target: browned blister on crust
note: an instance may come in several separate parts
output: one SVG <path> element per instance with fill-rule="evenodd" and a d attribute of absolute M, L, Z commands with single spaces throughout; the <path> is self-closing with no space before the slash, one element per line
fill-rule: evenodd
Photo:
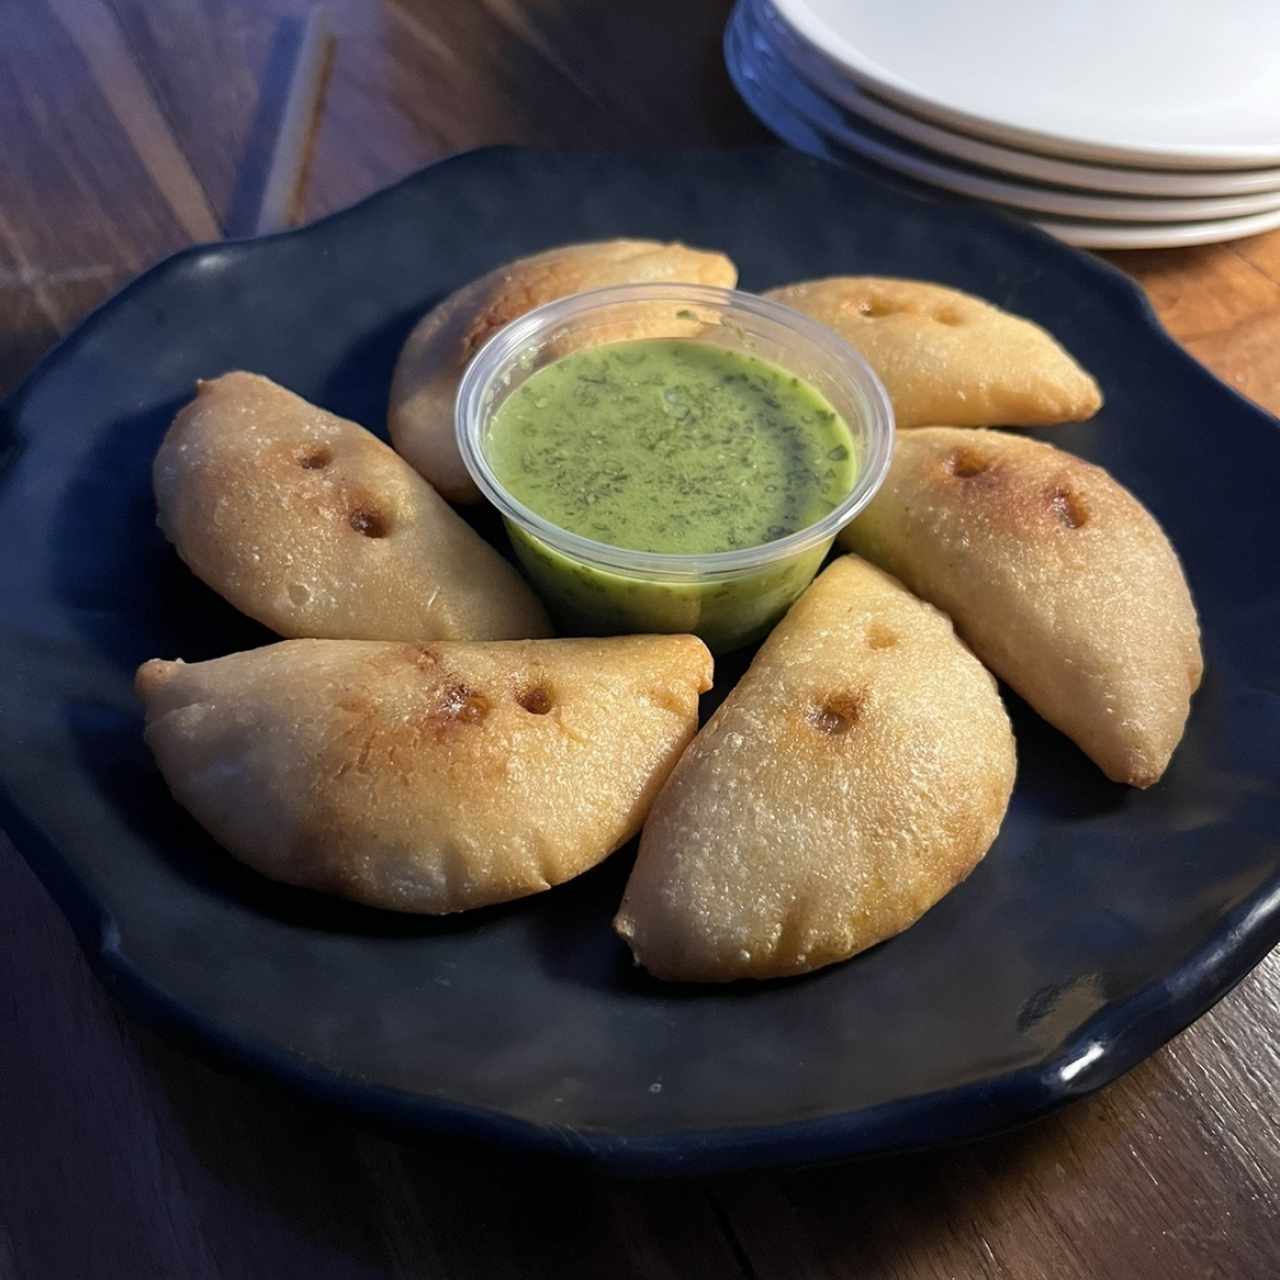
<path fill-rule="evenodd" d="M 907 428 L 947 422 L 957 426 L 1044 425 L 1088 419 L 1100 408 L 1103 399 L 1095 381 L 1042 327 L 968 294 L 929 282 L 873 277 L 833 277 L 771 289 L 765 296 L 802 311 L 837 331 L 868 360 L 889 391 L 898 427 Z"/>
<path fill-rule="evenodd" d="M 192 665 L 153 659 L 138 670 L 137 690 L 145 705 L 147 741 L 175 798 L 235 857 L 274 879 L 402 912 L 449 913 L 536 893 L 582 873 L 636 834 L 657 791 L 697 728 L 698 695 L 711 686 L 712 662 L 705 645 L 689 635 L 606 639 L 414 644 L 299 639 Z"/>
<path fill-rule="evenodd" d="M 1201 681 L 1202 659 L 1195 608 L 1177 556 L 1153 516 L 1104 470 L 1042 442 L 1006 433 L 933 427 L 900 435 L 887 480 L 871 504 L 841 535 L 842 545 L 878 563 L 948 614 L 980 658 L 1049 721 L 1068 735 L 1114 780 L 1145 788 L 1160 779 L 1184 730 L 1191 696 Z"/>
<path fill-rule="evenodd" d="M 717 982 L 798 974 L 845 959 L 909 927 L 975 867 L 995 839 L 1006 810 L 1015 774 L 1015 749 L 1009 722 L 992 677 L 956 637 L 949 620 L 887 575 L 855 557 L 841 557 L 816 579 L 761 648 L 748 671 L 683 756 L 652 809 L 615 926 L 643 967 L 664 980 Z"/>
<path fill-rule="evenodd" d="M 582 291 L 628 284 L 676 282 L 731 287 L 737 282 L 736 267 L 724 254 L 655 241 L 622 239 L 562 246 L 503 265 L 456 291 L 425 315 L 408 337 L 395 368 L 390 398 L 389 429 L 395 449 L 452 502 L 475 502 L 481 496 L 465 467 L 455 441 L 454 404 L 465 367 L 487 340 L 506 324 L 542 304 Z M 598 331 L 592 341 L 615 341 L 630 337 L 682 336 L 667 325 L 656 329 L 644 319 L 634 327 Z"/>
<path fill-rule="evenodd" d="M 176 417 L 154 461 L 153 475 L 160 525 L 193 572 L 243 612 L 287 637 L 374 639 L 496 639 L 540 637 L 551 633 L 544 609 L 513 567 L 478 535 L 395 452 L 362 427 L 319 408 L 261 376 L 237 371 L 199 384 L 197 395 Z"/>

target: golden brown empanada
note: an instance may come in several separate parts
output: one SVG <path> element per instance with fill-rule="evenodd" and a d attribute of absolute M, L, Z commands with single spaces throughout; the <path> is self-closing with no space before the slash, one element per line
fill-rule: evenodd
<path fill-rule="evenodd" d="M 1043 425 L 1087 419 L 1100 408 L 1103 399 L 1095 381 L 1042 327 L 960 291 L 923 281 L 852 276 L 822 279 L 773 289 L 763 295 L 795 308 L 836 330 L 868 360 L 887 388 L 899 427 L 908 428 L 945 422 L 960 426 Z"/>
<path fill-rule="evenodd" d="M 841 557 L 819 576 L 761 648 L 747 673 L 686 752 L 653 806 L 615 926 L 643 966 L 661 979 L 714 982 L 798 974 L 840 961 L 907 928 L 974 868 L 998 833 L 1014 781 L 1016 748 L 993 678 L 958 639 L 947 617 L 913 597 L 895 580 L 855 557 Z"/>
<path fill-rule="evenodd" d="M 543 891 L 590 868 L 635 834 L 660 786 L 696 729 L 699 693 L 710 687 L 712 664 L 707 649 L 691 635 L 512 642 L 410 644 L 298 639 L 197 664 L 152 660 L 139 669 L 136 686 L 146 708 L 146 739 L 175 798 L 234 856 L 275 879 L 399 911 L 445 914 Z"/>
<path fill-rule="evenodd" d="M 176 416 L 152 468 L 160 525 L 193 572 L 242 611 L 284 636 L 397 640 L 526 638 L 550 634 L 544 609 L 513 567 L 479 536 L 395 452 L 363 428 L 323 410 L 261 376 L 236 371 L 199 384 L 196 398 Z"/>
<path fill-rule="evenodd" d="M 841 534 L 841 544 L 878 563 L 949 615 L 980 658 L 1049 721 L 1069 736 L 1114 780 L 1145 788 L 1160 778 L 1184 730 L 1190 698 L 1201 680 L 1202 662 L 1195 609 L 1177 557 L 1154 517 L 1104 470 L 1042 442 L 1006 433 L 933 427 L 900 435 L 886 482 L 867 509 Z"/>
<path fill-rule="evenodd" d="M 389 409 L 389 431 L 396 449 L 451 502 L 475 502 L 480 496 L 460 457 L 455 438 L 454 404 L 464 368 L 486 340 L 506 324 L 542 304 L 577 292 L 625 284 L 677 282 L 733 287 L 737 277 L 736 266 L 721 253 L 688 248 L 678 243 L 622 239 L 559 247 L 505 264 L 453 293 L 424 316 L 407 339 L 394 372 Z M 610 334 L 609 341 L 628 336 L 665 336 L 640 332 Z"/>

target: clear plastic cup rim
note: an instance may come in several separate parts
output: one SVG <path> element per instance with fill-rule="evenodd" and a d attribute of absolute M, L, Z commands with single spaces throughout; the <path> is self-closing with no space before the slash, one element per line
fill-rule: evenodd
<path fill-rule="evenodd" d="M 742 291 L 702 285 L 662 283 L 613 286 L 575 294 L 543 304 L 512 321 L 488 339 L 466 368 L 455 404 L 455 435 L 465 466 L 482 493 L 505 518 L 568 558 L 626 575 L 670 579 L 700 579 L 740 574 L 766 568 L 829 541 L 871 501 L 886 475 L 893 450 L 894 416 L 888 393 L 866 359 L 833 330 L 785 304 Z M 513 496 L 500 481 L 486 458 L 479 437 L 494 384 L 539 337 L 593 312 L 631 302 L 644 303 L 700 304 L 722 310 L 744 311 L 783 326 L 796 337 L 824 352 L 851 382 L 862 404 L 866 429 L 855 483 L 843 501 L 817 522 L 782 538 L 748 547 L 708 553 L 662 553 L 626 548 L 588 538 L 552 523 Z M 770 360 L 785 369 L 785 359 Z"/>

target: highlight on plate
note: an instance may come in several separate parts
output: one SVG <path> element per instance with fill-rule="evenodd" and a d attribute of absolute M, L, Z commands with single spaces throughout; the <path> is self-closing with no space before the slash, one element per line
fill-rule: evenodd
<path fill-rule="evenodd" d="M 996 680 L 1004 681 L 1118 783 L 1143 788 L 1160 781 L 1181 738 L 1203 667 L 1195 609 L 1175 551 L 1142 502 L 1095 464 L 1003 428 L 1083 420 L 1102 406 L 1098 384 L 1044 328 L 935 282 L 848 275 L 739 293 L 735 263 L 715 248 L 619 239 L 549 249 L 458 284 L 409 334 L 389 389 L 392 446 L 256 372 L 211 370 L 163 439 L 152 471 L 160 525 L 183 561 L 210 589 L 284 638 L 262 648 L 190 664 L 164 654 L 138 669 L 147 740 L 172 794 L 232 856 L 275 880 L 397 912 L 454 913 L 544 892 L 591 869 L 639 836 L 639 851 L 613 926 L 638 963 L 660 980 L 704 982 L 790 977 L 842 961 L 914 925 L 993 849 L 1015 786 L 1016 745 Z M 699 697 L 712 687 L 713 655 L 762 642 L 745 674 L 699 731 Z M 488 502 L 502 519 L 503 545 L 484 539 L 449 504 Z"/>

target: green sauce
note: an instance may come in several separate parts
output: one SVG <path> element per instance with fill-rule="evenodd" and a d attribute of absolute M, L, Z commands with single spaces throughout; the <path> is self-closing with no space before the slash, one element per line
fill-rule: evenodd
<path fill-rule="evenodd" d="M 486 448 L 493 471 L 513 496 L 553 524 L 592 539 L 628 549 L 677 554 L 711 553 L 764 544 L 810 526 L 834 509 L 848 494 L 856 479 L 856 449 L 848 426 L 818 391 L 786 370 L 749 355 L 693 340 L 665 339 L 613 343 L 573 353 L 537 371 L 504 401 L 492 420 Z"/>
<path fill-rule="evenodd" d="M 765 544 L 812 525 L 839 505 L 855 485 L 859 463 L 857 444 L 845 421 L 816 389 L 784 369 L 749 355 L 694 340 L 664 339 L 620 342 L 578 351 L 536 371 L 498 406 L 486 432 L 486 455 L 499 480 L 513 496 L 553 525 L 610 545 L 634 550 L 695 556 Z M 752 567 L 712 571 L 699 567 L 682 576 L 608 568 L 566 554 L 510 519 L 506 523 L 518 557 L 568 635 L 692 631 L 721 653 L 762 637 L 808 584 L 831 545 L 831 539 Z"/>

